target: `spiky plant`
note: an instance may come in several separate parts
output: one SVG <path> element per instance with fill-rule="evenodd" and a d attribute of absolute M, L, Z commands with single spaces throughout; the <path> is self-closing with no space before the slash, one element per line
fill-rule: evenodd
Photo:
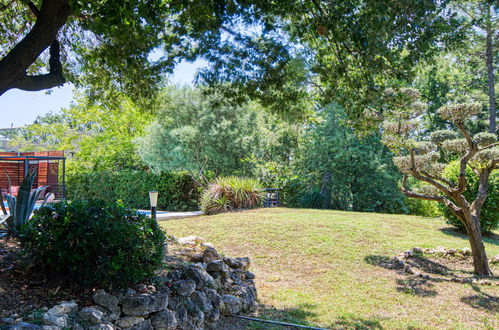
<path fill-rule="evenodd" d="M 262 189 L 260 184 L 257 180 L 249 178 L 243 178 L 233 176 L 229 177 L 219 177 L 212 183 L 208 187 L 203 193 L 201 199 L 201 204 L 203 212 L 208 215 L 244 209 L 248 209 L 257 207 L 262 198 Z"/>
<path fill-rule="evenodd" d="M 44 186 L 31 190 L 36 176 L 36 171 L 33 171 L 24 178 L 20 185 L 17 197 L 12 195 L 12 186 L 9 177 L 9 193 L 5 196 L 9 209 L 9 215 L 5 208 L 3 198 L 0 201 L 2 205 L 2 209 L 5 215 L 0 223 L 4 228 L 0 228 L 0 234 L 3 236 L 9 234 L 16 236 L 18 236 L 21 228 L 30 218 L 33 212 L 36 201 L 39 199 L 40 195 L 48 186 Z M 46 194 L 41 206 L 45 205 L 51 194 Z"/>

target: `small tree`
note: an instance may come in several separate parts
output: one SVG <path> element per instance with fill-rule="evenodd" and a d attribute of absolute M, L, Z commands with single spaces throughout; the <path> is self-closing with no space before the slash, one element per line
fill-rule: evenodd
<path fill-rule="evenodd" d="M 390 109 L 383 114 L 384 127 L 383 131 L 385 144 L 391 148 L 398 156 L 394 158 L 394 162 L 403 174 L 402 190 L 407 197 L 436 201 L 444 204 L 463 224 L 467 232 L 472 251 L 474 267 L 474 273 L 478 275 L 491 275 L 483 242 L 480 224 L 480 211 L 488 195 L 489 181 L 490 174 L 499 168 L 499 144 L 494 134 L 483 132 L 472 136 L 467 128 L 467 124 L 476 119 L 476 115 L 482 111 L 482 106 L 477 103 L 447 105 L 440 108 L 438 112 L 441 118 L 457 129 L 457 131 L 445 130 L 432 132 L 428 139 L 420 139 L 417 135 L 420 128 L 420 117 L 427 107 L 419 101 L 419 92 L 413 89 L 402 89 L 397 91 L 391 90 L 387 91 L 386 95 L 391 105 Z M 471 168 L 479 178 L 479 188 L 476 197 L 472 200 L 468 200 L 464 195 L 467 185 L 466 168 Z M 451 161 L 457 159 L 459 163 L 459 175 L 456 181 L 449 180 L 443 177 L 442 172 Z M 414 192 L 407 185 L 409 175 L 425 183 L 427 187 Z"/>

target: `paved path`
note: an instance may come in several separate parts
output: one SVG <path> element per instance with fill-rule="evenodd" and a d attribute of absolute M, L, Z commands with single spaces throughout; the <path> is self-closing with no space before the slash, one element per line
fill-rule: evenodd
<path fill-rule="evenodd" d="M 202 211 L 198 211 L 178 212 L 158 211 L 157 214 L 157 220 L 159 221 L 163 221 L 167 220 L 185 218 L 194 217 L 202 215 Z M 147 214 L 150 215 L 150 211 L 143 210 L 139 210 L 139 212 L 142 212 Z"/>

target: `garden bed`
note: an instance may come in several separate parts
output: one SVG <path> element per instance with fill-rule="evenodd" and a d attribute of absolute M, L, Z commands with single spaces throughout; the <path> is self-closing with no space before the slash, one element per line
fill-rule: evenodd
<path fill-rule="evenodd" d="M 174 329 L 182 329 L 187 327 L 227 329 L 246 322 L 232 319 L 229 316 L 252 311 L 256 308 L 256 293 L 253 280 L 255 275 L 248 271 L 251 261 L 247 258 L 229 258 L 221 256 L 211 245 L 203 245 L 188 240 L 182 244 L 173 244 L 171 252 L 164 257 L 165 268 L 157 272 L 155 277 L 124 290 L 117 290 L 111 294 L 102 290 L 83 288 L 71 282 L 71 278 L 46 278 L 35 269 L 28 268 L 23 261 L 18 240 L 1 238 L 0 246 L 0 329 L 18 329 L 12 326 L 21 325 L 25 322 L 61 328 L 94 329 L 154 329 L 158 326 Z M 109 301 L 117 302 L 112 306 L 108 306 Z"/>

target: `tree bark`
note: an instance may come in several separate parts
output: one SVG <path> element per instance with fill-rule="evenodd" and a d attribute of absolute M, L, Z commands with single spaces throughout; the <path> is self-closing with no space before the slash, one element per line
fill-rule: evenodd
<path fill-rule="evenodd" d="M 484 276 L 488 276 L 492 275 L 492 273 L 489 266 L 481 232 L 479 218 L 475 216 L 471 215 L 471 217 L 467 219 L 467 226 L 468 236 L 472 252 L 473 257 L 474 271 L 475 274 Z"/>
<path fill-rule="evenodd" d="M 0 60 L 0 96 L 10 89 L 17 88 L 33 91 L 46 89 L 60 85 L 65 82 L 60 67 L 60 63 L 55 63 L 53 56 L 55 47 L 59 55 L 59 44 L 54 45 L 54 41 L 56 41 L 58 32 L 65 24 L 71 13 L 71 10 L 66 0 L 43 0 L 36 22 L 31 30 L 4 58 Z M 27 69 L 33 64 L 43 51 L 52 45 L 51 52 L 50 73 L 36 76 L 28 76 L 26 73 Z"/>
<path fill-rule="evenodd" d="M 496 120 L 497 110 L 495 90 L 495 82 L 494 61 L 493 63 L 494 56 L 493 37 L 495 34 L 495 29 L 492 28 L 492 23 L 489 18 L 486 29 L 486 61 L 488 80 L 489 111 L 489 133 L 496 133 Z M 488 15 L 490 18 L 490 8 L 487 8 Z"/>
<path fill-rule="evenodd" d="M 325 209 L 330 209 L 331 207 L 331 185 L 332 175 L 330 172 L 326 172 L 323 176 L 322 184 L 321 188 L 320 193 L 322 200 L 322 208 Z"/>

